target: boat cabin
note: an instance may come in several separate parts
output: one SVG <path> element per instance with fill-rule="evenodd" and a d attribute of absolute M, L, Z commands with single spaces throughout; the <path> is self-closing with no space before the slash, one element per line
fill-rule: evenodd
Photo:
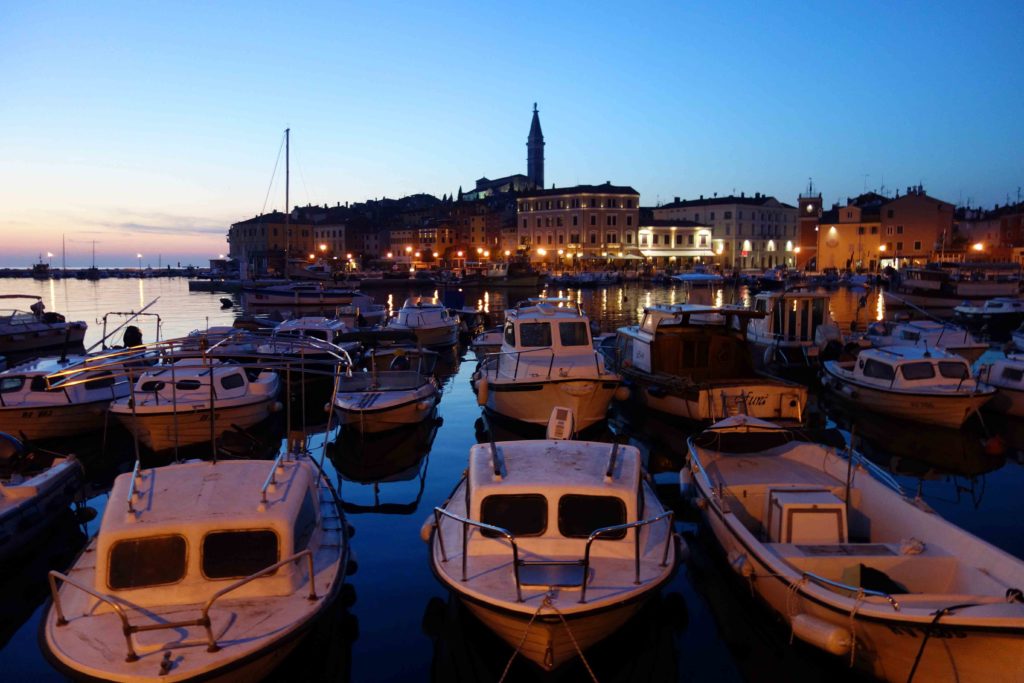
<path fill-rule="evenodd" d="M 542 298 L 529 300 L 506 312 L 506 320 L 503 330 L 502 352 L 523 352 L 548 348 L 557 355 L 585 352 L 588 356 L 593 354 L 593 343 L 588 319 L 576 305 L 569 306 L 567 299 Z"/>
<path fill-rule="evenodd" d="M 635 447 L 581 441 L 543 440 L 474 445 L 471 449 L 468 478 L 469 518 L 508 530 L 528 555 L 581 557 L 588 537 L 597 529 L 639 520 L 641 469 L 640 454 Z M 633 534 L 622 530 L 602 536 L 591 551 L 633 557 Z M 502 535 L 479 529 L 481 538 L 469 544 L 469 555 L 508 554 L 507 543 Z M 524 585 L 531 583 L 528 576 L 521 576 Z"/>
<path fill-rule="evenodd" d="M 102 361 L 96 361 L 96 370 L 88 370 L 89 364 L 83 356 L 69 356 L 63 360 L 53 357 L 41 358 L 23 363 L 0 373 L 0 407 L 10 407 L 20 405 L 38 405 L 80 403 L 115 399 L 115 385 L 123 384 L 127 381 L 119 377 L 121 370 L 105 366 Z M 59 373 L 57 378 L 50 377 Z"/>
<path fill-rule="evenodd" d="M 444 306 L 431 300 L 420 297 L 413 297 L 405 300 L 402 307 L 397 313 L 397 323 L 411 328 L 445 326 L 454 322 Z"/>
<path fill-rule="evenodd" d="M 186 358 L 169 365 L 146 371 L 136 380 L 133 395 L 139 405 L 167 403 L 205 402 L 210 400 L 211 395 L 217 400 L 241 398 L 247 395 L 250 384 L 263 373 L 257 368 L 245 368 L 234 363 L 210 359 Z"/>
<path fill-rule="evenodd" d="M 340 320 L 316 316 L 306 316 L 296 319 L 286 320 L 274 329 L 273 336 L 280 338 L 301 338 L 314 339 L 334 343 L 337 336 L 348 331 L 346 324 Z"/>
<path fill-rule="evenodd" d="M 928 349 L 917 347 L 886 347 L 877 349 L 867 349 L 861 352 L 853 364 L 852 379 L 869 386 L 910 391 L 957 388 L 971 378 L 970 366 L 962 357 L 936 349 Z M 970 387 L 964 386 L 965 391 Z"/>
<path fill-rule="evenodd" d="M 1003 315 L 1012 316 L 1018 316 L 1024 313 L 1024 300 L 1010 297 L 998 297 L 984 301 L 981 305 L 968 306 L 966 305 L 956 308 L 957 312 L 983 316 L 999 316 Z"/>
<path fill-rule="evenodd" d="M 647 307 L 639 325 L 620 329 L 616 338 L 616 353 L 619 366 L 634 368 L 641 372 L 691 378 L 694 382 L 741 377 L 751 377 L 755 374 L 745 338 L 746 328 L 750 320 L 763 318 L 765 314 L 746 309 L 704 306 L 687 304 L 683 305 L 662 305 Z"/>
<path fill-rule="evenodd" d="M 759 292 L 754 298 L 752 307 L 755 312 L 764 314 L 764 320 L 754 320 L 749 328 L 751 336 L 761 341 L 769 340 L 784 343 L 814 344 L 819 328 L 834 326 L 829 308 L 829 295 L 825 293 L 818 293 L 803 291 Z"/>
<path fill-rule="evenodd" d="M 138 605 L 198 604 L 211 598 L 215 592 L 320 542 L 320 503 L 314 469 L 302 461 L 301 460 L 194 462 L 121 474 L 115 481 L 97 538 L 95 591 Z M 232 598 L 292 595 L 308 579 L 306 562 L 286 564 L 270 575 L 256 579 L 232 592 Z"/>

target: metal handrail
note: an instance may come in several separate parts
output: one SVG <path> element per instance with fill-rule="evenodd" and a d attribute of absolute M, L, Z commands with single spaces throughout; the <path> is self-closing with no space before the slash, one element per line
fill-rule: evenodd
<path fill-rule="evenodd" d="M 513 571 L 516 588 L 517 602 L 523 602 L 519 570 L 521 566 L 534 564 L 547 565 L 566 565 L 579 564 L 583 570 L 580 603 L 586 603 L 586 591 L 589 574 L 591 547 L 594 541 L 607 534 L 634 528 L 638 528 L 668 518 L 668 531 L 661 566 L 667 566 L 669 549 L 672 538 L 672 525 L 673 511 L 662 512 L 654 517 L 639 521 L 605 527 L 595 530 L 588 536 L 582 560 L 549 560 L 531 561 L 519 559 L 519 549 L 514 535 L 506 529 L 467 518 L 453 513 L 441 507 L 434 507 L 436 535 L 443 562 L 448 561 L 441 528 L 441 516 L 449 517 L 462 524 L 463 531 L 468 526 L 472 526 L 502 535 L 510 542 L 513 556 Z M 462 582 L 467 581 L 467 535 L 463 532 L 462 567 Z M 640 563 L 639 542 L 635 546 L 635 584 L 640 584 Z"/>
<path fill-rule="evenodd" d="M 505 537 L 511 544 L 513 556 L 513 569 L 518 602 L 523 602 L 519 574 L 519 567 L 518 546 L 514 537 L 507 529 L 472 520 L 455 514 L 439 507 L 434 508 L 436 534 L 439 542 L 443 562 L 447 562 L 447 555 L 444 547 L 443 536 L 440 527 L 442 515 L 449 517 L 461 523 L 464 530 L 467 525 L 491 531 Z M 462 567 L 462 582 L 467 581 L 467 553 L 466 549 L 467 535 L 463 532 Z"/>
<path fill-rule="evenodd" d="M 836 588 L 854 593 L 862 593 L 868 596 L 884 598 L 896 612 L 900 611 L 900 607 L 898 601 L 890 594 L 884 592 L 867 589 L 859 586 L 854 586 L 835 581 L 807 571 L 803 571 L 802 575 L 804 579 L 809 579 L 824 586 Z"/>
<path fill-rule="evenodd" d="M 262 503 L 267 503 L 267 491 L 271 484 L 276 485 L 276 473 L 279 468 L 283 467 L 283 459 L 290 454 L 288 450 L 284 450 L 277 455 L 272 463 L 272 467 L 265 480 L 260 490 Z"/>
<path fill-rule="evenodd" d="M 110 596 L 96 591 L 55 570 L 49 571 L 49 580 L 54 607 L 58 614 L 57 626 L 64 626 L 68 623 L 63 613 L 56 579 L 73 586 L 111 606 L 121 619 L 127 650 L 126 662 L 133 662 L 139 659 L 133 647 L 132 635 L 141 632 L 172 629 L 190 626 L 201 626 L 205 628 L 208 642 L 207 652 L 216 652 L 221 650 L 213 633 L 209 612 L 214 603 L 225 595 L 265 575 L 276 572 L 280 567 L 306 556 L 308 563 L 310 590 L 307 600 L 316 600 L 314 564 L 312 551 L 307 548 L 257 572 L 241 579 L 218 591 L 204 604 L 200 617 L 196 619 L 173 621 L 157 624 L 135 625 L 131 624 L 123 607 Z"/>
<path fill-rule="evenodd" d="M 600 528 L 591 533 L 586 543 L 583 561 L 583 577 L 581 589 L 580 603 L 586 603 L 586 591 L 589 572 L 591 547 L 593 542 L 604 535 L 619 531 L 626 531 L 633 528 L 637 528 L 637 539 L 634 558 L 635 570 L 635 577 L 634 584 L 639 585 L 640 577 L 639 528 L 667 518 L 669 521 L 662 561 L 660 566 L 665 567 L 668 563 L 668 555 L 671 542 L 673 537 L 672 528 L 673 511 L 665 511 L 656 516 L 644 520 Z"/>
<path fill-rule="evenodd" d="M 498 352 L 486 354 L 480 366 L 485 377 L 489 374 L 492 369 L 495 380 L 499 376 L 502 357 L 515 356 L 515 365 L 512 376 L 513 379 L 520 379 L 519 371 L 520 358 L 522 354 L 546 351 L 551 354 L 548 370 L 545 379 L 551 379 L 553 368 L 553 363 L 556 357 L 555 348 L 550 347 L 538 347 L 516 351 Z M 602 370 L 600 361 L 601 355 L 600 351 L 592 348 L 592 352 L 595 366 L 595 371 L 598 376 L 613 374 Z"/>
<path fill-rule="evenodd" d="M 128 511 L 131 512 L 135 512 L 133 505 L 133 501 L 136 491 L 136 484 L 140 476 L 140 463 L 139 459 L 136 459 L 131 476 L 131 481 L 127 497 Z"/>

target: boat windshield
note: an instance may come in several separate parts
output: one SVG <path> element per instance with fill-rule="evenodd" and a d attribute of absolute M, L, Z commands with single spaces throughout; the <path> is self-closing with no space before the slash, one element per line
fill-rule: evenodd
<path fill-rule="evenodd" d="M 938 364 L 940 373 L 942 377 L 949 379 L 963 380 L 969 377 L 969 370 L 966 364 L 958 361 L 940 361 Z"/>
<path fill-rule="evenodd" d="M 234 578 L 244 578 L 278 562 L 279 547 L 278 536 L 272 529 L 254 529 L 249 530 L 211 532 L 204 537 L 202 547 L 202 571 L 204 576 L 211 579 Z"/>
<path fill-rule="evenodd" d="M 525 347 L 550 347 L 552 342 L 551 324 L 547 322 L 539 322 L 537 323 L 523 323 L 519 325 L 520 346 Z"/>
<path fill-rule="evenodd" d="M 186 540 L 181 534 L 121 540 L 115 543 L 110 550 L 108 584 L 110 588 L 116 590 L 129 589 L 176 583 L 184 578 L 186 571 Z"/>
<path fill-rule="evenodd" d="M 931 379 L 935 377 L 935 369 L 931 362 L 924 361 L 919 362 L 907 363 L 901 366 L 901 371 L 905 380 L 916 380 Z"/>
<path fill-rule="evenodd" d="M 547 500 L 542 494 L 503 494 L 486 496 L 481 503 L 481 519 L 483 523 L 503 528 L 515 536 L 542 536 L 547 527 Z M 485 529 L 481 531 L 484 536 L 493 538 L 500 535 Z"/>
<path fill-rule="evenodd" d="M 568 494 L 561 497 L 558 504 L 558 522 L 560 535 L 569 538 L 588 538 L 596 529 L 625 524 L 626 520 L 626 510 L 624 502 L 619 498 L 611 496 L 603 496 Z M 599 538 L 606 539 L 623 539 L 627 530 L 622 529 L 604 534 Z"/>
<path fill-rule="evenodd" d="M 588 334 L 587 323 L 580 321 L 572 322 L 559 322 L 559 331 L 560 341 L 562 346 L 589 346 L 591 342 Z"/>

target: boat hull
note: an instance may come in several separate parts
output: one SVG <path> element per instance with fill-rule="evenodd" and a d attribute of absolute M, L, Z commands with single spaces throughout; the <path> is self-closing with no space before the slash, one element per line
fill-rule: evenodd
<path fill-rule="evenodd" d="M 106 414 L 111 400 L 50 406 L 13 406 L 0 409 L 0 432 L 6 432 L 30 441 L 37 441 L 74 436 L 102 430 L 105 424 Z"/>
<path fill-rule="evenodd" d="M 827 365 L 822 379 L 827 388 L 840 397 L 865 409 L 903 419 L 954 428 L 958 428 L 992 398 L 992 392 L 948 395 L 902 393 L 882 391 L 849 381 L 828 371 Z"/>
<path fill-rule="evenodd" d="M 458 326 L 454 324 L 440 327 L 421 327 L 411 328 L 416 336 L 417 343 L 425 347 L 447 347 L 455 345 L 458 340 Z"/>
<path fill-rule="evenodd" d="M 20 554 L 22 549 L 30 545 L 39 538 L 59 515 L 67 511 L 82 483 L 82 467 L 76 459 L 70 459 L 56 465 L 45 475 L 35 480 L 36 495 L 5 503 L 4 499 L 0 499 L 0 565 Z"/>
<path fill-rule="evenodd" d="M 537 425 L 547 425 L 553 409 L 560 406 L 570 408 L 574 414 L 577 431 L 581 431 L 605 419 L 619 382 L 594 379 L 573 379 L 529 382 L 488 379 L 485 404 L 488 409 L 500 415 L 519 421 Z M 475 388 L 480 392 L 479 382 Z"/>
<path fill-rule="evenodd" d="M 716 421 L 730 415 L 743 414 L 775 422 L 802 423 L 807 401 L 807 388 L 802 386 L 768 382 L 763 379 L 752 378 L 748 383 L 733 383 L 729 385 L 695 388 L 690 391 L 674 391 L 667 389 L 655 381 L 631 377 L 637 389 L 630 394 L 642 405 L 660 412 L 698 422 Z"/>
<path fill-rule="evenodd" d="M 82 344 L 86 331 L 86 325 L 82 323 L 66 322 L 67 329 L 43 325 L 34 325 L 22 332 L 13 332 L 0 334 L 0 354 L 15 355 L 40 352 L 50 349 L 62 348 L 66 346 L 74 348 Z"/>
<path fill-rule="evenodd" d="M 437 402 L 436 390 L 418 396 L 406 402 L 378 409 L 372 408 L 372 397 L 379 392 L 367 392 L 364 396 L 364 400 L 356 402 L 335 400 L 334 408 L 339 422 L 342 426 L 356 429 L 365 433 L 378 433 L 420 423 L 430 415 Z M 360 407 L 361 403 L 367 407 Z"/>
<path fill-rule="evenodd" d="M 133 435 L 137 435 L 141 444 L 153 451 L 160 451 L 211 441 L 211 411 L 206 408 L 199 409 L 185 408 L 175 414 L 171 412 L 147 413 L 115 412 L 116 417 Z M 213 419 L 213 439 L 236 427 L 245 429 L 256 425 L 269 417 L 276 407 L 275 399 L 267 397 L 258 401 L 235 406 L 215 408 Z"/>

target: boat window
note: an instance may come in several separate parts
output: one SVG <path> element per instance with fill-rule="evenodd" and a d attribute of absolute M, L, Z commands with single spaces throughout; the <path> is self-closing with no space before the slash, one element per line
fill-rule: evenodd
<path fill-rule="evenodd" d="M 183 380 L 179 380 L 175 385 L 175 389 L 183 391 L 192 391 L 200 388 L 201 384 L 199 380 L 195 379 L 185 379 Z"/>
<path fill-rule="evenodd" d="M 547 500 L 542 494 L 521 494 L 517 495 L 491 495 L 484 498 L 481 503 L 481 522 L 506 529 L 515 536 L 539 536 L 545 532 L 547 525 Z M 483 535 L 490 538 L 500 537 L 502 535 L 486 530 L 480 530 Z"/>
<path fill-rule="evenodd" d="M 242 387 L 245 383 L 243 376 L 239 373 L 234 373 L 221 378 L 221 384 L 223 388 L 228 390 Z"/>
<path fill-rule="evenodd" d="M 539 323 L 523 323 L 519 325 L 520 346 L 525 347 L 551 347 L 551 328 L 550 323 L 544 322 Z"/>
<path fill-rule="evenodd" d="M 123 540 L 116 542 L 110 550 L 108 584 L 111 589 L 120 590 L 176 583 L 185 577 L 187 563 L 186 542 L 184 537 L 179 535 L 171 535 Z"/>
<path fill-rule="evenodd" d="M 889 365 L 873 359 L 868 359 L 863 367 L 863 375 L 866 377 L 888 380 L 892 380 L 895 376 L 895 372 L 893 367 Z"/>
<path fill-rule="evenodd" d="M 962 380 L 968 378 L 970 373 L 968 367 L 965 363 L 954 361 L 942 361 L 938 362 L 940 375 L 945 378 L 951 379 Z"/>
<path fill-rule="evenodd" d="M 213 579 L 246 577 L 278 562 L 278 540 L 276 532 L 266 529 L 216 532 L 209 533 L 203 538 L 202 557 L 202 572 L 205 577 Z"/>
<path fill-rule="evenodd" d="M 47 391 L 47 384 L 45 378 L 42 376 L 37 375 L 32 377 L 30 385 L 30 391 L 35 392 L 43 392 Z"/>
<path fill-rule="evenodd" d="M 917 380 L 930 379 L 935 377 L 935 372 L 934 367 L 931 362 L 925 361 L 919 362 L 907 363 L 902 365 L 901 369 L 904 379 L 909 380 Z"/>
<path fill-rule="evenodd" d="M 626 523 L 626 511 L 624 502 L 617 497 L 588 495 L 568 494 L 561 497 L 558 504 L 558 522 L 561 535 L 568 538 L 586 538 L 597 529 Z M 626 529 L 616 531 L 601 535 L 600 539 L 621 539 L 625 537 Z"/>
<path fill-rule="evenodd" d="M 306 330 L 306 336 L 310 338 L 317 339 L 323 341 L 327 341 L 327 332 L 322 330 Z"/>
<path fill-rule="evenodd" d="M 294 545 L 293 552 L 299 552 L 306 548 L 316 528 L 317 520 L 316 510 L 311 491 L 307 490 L 293 528 Z"/>
<path fill-rule="evenodd" d="M 900 339 L 904 340 L 917 342 L 920 338 L 920 333 L 906 330 L 902 330 Z"/>
<path fill-rule="evenodd" d="M 108 388 L 114 385 L 115 379 L 110 371 L 102 371 L 104 372 L 97 373 L 94 378 L 87 381 L 83 384 L 86 388 L 92 390 Z"/>
<path fill-rule="evenodd" d="M 515 346 L 515 328 L 512 322 L 507 322 L 505 326 L 504 333 L 504 342 L 510 346 Z"/>
<path fill-rule="evenodd" d="M 641 325 L 641 330 L 651 334 L 655 334 L 657 325 L 656 317 L 648 313 L 645 313 Z"/>
<path fill-rule="evenodd" d="M 1017 382 L 1024 378 L 1024 370 L 1007 366 L 1002 369 L 1001 379 Z"/>
<path fill-rule="evenodd" d="M 754 306 L 755 311 L 763 312 L 767 312 L 767 301 L 764 299 L 756 299 L 755 302 L 755 308 Z"/>
<path fill-rule="evenodd" d="M 993 302 L 989 301 L 986 307 L 990 309 L 995 309 L 1004 307 L 1002 306 L 1004 305 L 1000 302 Z"/>
<path fill-rule="evenodd" d="M 0 378 L 0 393 L 6 393 L 20 391 L 24 384 L 25 380 L 24 376 L 14 376 L 12 377 L 6 377 Z"/>
<path fill-rule="evenodd" d="M 587 325 L 583 322 L 561 322 L 559 325 L 559 335 L 562 346 L 589 346 L 591 342 L 588 335 Z"/>
<path fill-rule="evenodd" d="M 165 387 L 165 383 L 161 381 L 150 380 L 143 383 L 140 388 L 141 391 L 153 392 L 157 392 Z"/>

